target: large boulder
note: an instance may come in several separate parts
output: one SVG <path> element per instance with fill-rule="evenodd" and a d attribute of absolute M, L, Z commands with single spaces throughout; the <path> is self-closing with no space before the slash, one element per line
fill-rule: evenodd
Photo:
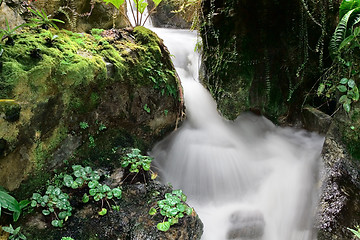
<path fill-rule="evenodd" d="M 132 30 L 93 31 L 93 35 L 77 34 L 63 30 L 63 31 L 34 30 L 38 32 L 25 32 L 16 36 L 14 46 L 4 45 L 4 52 L 1 61 L 2 66 L 0 74 L 0 115 L 0 185 L 10 190 L 17 189 L 26 178 L 38 185 L 49 178 L 53 169 L 60 166 L 71 157 L 74 161 L 86 159 L 95 163 L 105 162 L 112 149 L 131 146 L 146 150 L 160 138 L 176 127 L 181 109 L 181 88 L 170 60 L 169 54 L 159 38 L 149 30 L 139 27 Z M 21 185 L 24 191 L 21 197 L 26 197 L 37 186 Z"/>
<path fill-rule="evenodd" d="M 324 166 L 320 203 L 319 204 L 318 223 L 317 227 L 319 231 L 318 236 L 318 240 L 326 240 L 330 239 L 335 240 L 351 240 L 355 236 L 346 228 L 354 228 L 360 223 L 360 180 L 359 173 L 360 165 L 359 161 L 360 137 L 360 107 L 358 103 L 348 115 L 343 112 L 338 113 L 334 118 L 327 133 L 323 149 L 322 155 Z"/>

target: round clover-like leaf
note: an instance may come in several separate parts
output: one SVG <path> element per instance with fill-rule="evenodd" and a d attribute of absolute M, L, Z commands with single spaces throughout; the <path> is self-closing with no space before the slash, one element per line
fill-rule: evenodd
<path fill-rule="evenodd" d="M 104 184 L 101 188 L 101 192 L 104 193 L 111 191 L 111 188 L 108 186 Z"/>
<path fill-rule="evenodd" d="M 96 181 L 93 180 L 89 182 L 88 185 L 89 188 L 92 189 L 96 188 L 99 184 L 99 183 L 100 182 Z"/>
<path fill-rule="evenodd" d="M 115 197 L 119 199 L 121 198 L 122 194 L 122 190 L 119 188 L 116 188 L 112 189 L 112 192 L 114 196 Z"/>
<path fill-rule="evenodd" d="M 186 206 L 184 204 L 180 203 L 179 202 L 176 206 L 177 210 L 180 212 L 184 212 L 186 210 Z"/>
<path fill-rule="evenodd" d="M 88 166 L 86 167 L 85 168 L 85 172 L 88 173 L 92 173 L 92 168 Z"/>
<path fill-rule="evenodd" d="M 63 211 L 59 213 L 58 216 L 60 219 L 64 219 L 68 216 L 67 212 Z"/>
<path fill-rule="evenodd" d="M 39 200 L 43 197 L 38 193 L 33 193 L 32 198 L 33 199 L 35 200 Z"/>
<path fill-rule="evenodd" d="M 31 206 L 32 207 L 36 207 L 37 206 L 37 202 L 34 200 L 32 200 L 31 203 L 30 207 Z"/>
<path fill-rule="evenodd" d="M 150 215 L 154 215 L 158 212 L 157 211 L 153 206 L 151 209 L 150 207 L 149 214 Z"/>
<path fill-rule="evenodd" d="M 98 193 L 94 196 L 94 200 L 97 201 L 101 200 L 102 199 L 101 194 L 102 193 Z"/>
<path fill-rule="evenodd" d="M 42 209 L 42 214 L 46 216 L 50 214 L 50 211 L 45 209 L 43 211 Z"/>
<path fill-rule="evenodd" d="M 103 216 L 107 214 L 107 209 L 106 208 L 102 208 L 101 211 L 100 211 L 97 213 L 101 216 Z"/>
<path fill-rule="evenodd" d="M 66 174 L 64 177 L 64 182 L 65 186 L 70 187 L 72 186 L 73 181 L 74 181 L 72 176 Z"/>
<path fill-rule="evenodd" d="M 90 188 L 89 193 L 91 196 L 95 196 L 96 192 L 97 194 L 97 189 L 91 189 Z"/>
<path fill-rule="evenodd" d="M 51 222 L 52 226 L 57 227 L 62 227 L 63 225 L 63 220 L 54 220 Z"/>
<path fill-rule="evenodd" d="M 75 182 L 79 185 L 77 186 L 82 186 L 84 183 L 84 179 L 80 177 L 79 177 L 75 179 Z"/>
<path fill-rule="evenodd" d="M 163 222 L 157 224 L 157 228 L 161 231 L 165 232 L 169 230 L 170 226 L 170 223 L 167 221 Z"/>
<path fill-rule="evenodd" d="M 193 211 L 193 209 L 189 207 L 187 207 L 185 211 L 187 215 L 191 215 Z"/>
<path fill-rule="evenodd" d="M 85 193 L 82 198 L 82 202 L 85 203 L 89 202 L 90 199 L 88 195 Z"/>
<path fill-rule="evenodd" d="M 169 216 L 174 216 L 178 213 L 178 209 L 176 208 L 170 208 L 167 212 L 171 215 Z"/>

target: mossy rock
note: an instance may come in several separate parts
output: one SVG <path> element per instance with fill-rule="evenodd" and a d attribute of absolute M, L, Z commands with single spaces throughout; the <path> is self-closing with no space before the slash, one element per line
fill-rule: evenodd
<path fill-rule="evenodd" d="M 125 139 L 133 139 L 131 143 L 143 149 L 147 149 L 168 132 L 175 128 L 182 106 L 179 98 L 181 89 L 168 53 L 159 38 L 149 30 L 139 27 L 132 30 L 93 30 L 93 34 L 81 34 L 63 30 L 59 31 L 38 29 L 27 29 L 14 38 L 14 46 L 4 45 L 4 51 L 1 60 L 3 66 L 0 75 L 0 112 L 1 116 L 0 123 L 0 168 L 5 170 L 0 172 L 0 185 L 12 190 L 18 188 L 23 180 L 27 178 L 37 186 L 51 174 L 53 168 L 61 166 L 68 161 L 82 161 L 82 157 L 89 156 L 95 151 L 98 158 L 103 160 L 114 147 L 128 146 Z M 80 122 L 85 122 L 90 126 L 86 129 L 81 129 Z M 21 189 L 34 189 L 36 186 L 21 185 Z M 39 172 L 47 177 L 36 176 Z"/>

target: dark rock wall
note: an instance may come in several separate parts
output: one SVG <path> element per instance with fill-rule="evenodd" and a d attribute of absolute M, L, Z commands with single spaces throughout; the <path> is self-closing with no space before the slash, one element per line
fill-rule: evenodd
<path fill-rule="evenodd" d="M 327 59 L 321 55 L 327 56 L 327 51 L 324 46 L 329 36 L 322 35 L 322 29 L 331 31 L 332 23 L 325 23 L 327 18 L 334 16 L 334 7 L 330 7 L 328 1 L 309 2 L 307 7 L 310 11 L 311 17 L 306 10 L 302 1 L 287 1 L 283 0 L 271 1 L 258 1 L 240 0 L 216 1 L 204 0 L 203 5 L 204 16 L 200 31 L 203 39 L 203 56 L 205 72 L 204 83 L 217 101 L 219 110 L 227 118 L 234 119 L 244 110 L 253 109 L 264 114 L 274 120 L 279 120 L 279 117 L 295 116 L 304 98 L 304 90 L 309 89 L 314 85 L 322 70 L 321 64 L 326 64 Z"/>

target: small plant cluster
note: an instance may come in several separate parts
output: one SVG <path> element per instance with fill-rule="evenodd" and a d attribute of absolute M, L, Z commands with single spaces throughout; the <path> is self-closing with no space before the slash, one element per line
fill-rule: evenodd
<path fill-rule="evenodd" d="M 121 165 L 123 168 L 130 167 L 129 171 L 132 173 L 138 173 L 142 168 L 144 171 L 148 171 L 150 170 L 150 166 L 153 158 L 146 156 L 141 155 L 141 151 L 137 148 L 135 148 L 131 150 L 131 152 L 126 154 L 126 156 L 122 157 L 122 160 Z"/>
<path fill-rule="evenodd" d="M 89 139 L 89 145 L 87 145 L 91 148 L 97 147 L 96 146 L 95 139 L 93 135 L 89 134 L 88 141 Z M 97 122 L 99 121 L 94 122 L 98 125 L 98 130 L 97 128 L 96 134 L 98 134 L 102 131 L 106 130 L 107 128 L 104 124 L 100 123 Z M 79 123 L 80 129 L 85 130 L 89 128 L 90 127 L 88 123 L 86 122 L 81 122 Z"/>
<path fill-rule="evenodd" d="M 157 202 L 157 208 L 153 207 L 149 210 L 149 215 L 155 215 L 159 208 L 161 216 L 164 216 L 164 220 L 157 224 L 157 228 L 161 231 L 168 231 L 171 226 L 179 222 L 179 219 L 184 218 L 185 214 L 190 215 L 193 213 L 193 209 L 187 206 L 185 203 L 187 199 L 186 195 L 180 190 L 173 190 L 172 193 L 165 193 L 165 199 L 161 200 Z"/>
<path fill-rule="evenodd" d="M 2 230 L 9 233 L 9 235 L 8 239 L 11 240 L 25 240 L 27 239 L 25 235 L 20 232 L 21 230 L 20 226 L 19 228 L 18 226 L 15 230 L 11 224 L 10 223 L 9 227 L 4 226 L 3 228 L 2 226 Z"/>
<path fill-rule="evenodd" d="M 64 222 L 72 215 L 72 208 L 70 203 L 68 194 L 64 193 L 60 188 L 50 185 L 47 189 L 44 195 L 37 193 L 33 193 L 31 200 L 31 207 L 42 207 L 42 214 L 46 216 L 50 215 L 54 215 L 56 218 L 52 220 L 51 224 L 55 227 L 62 227 Z"/>
<path fill-rule="evenodd" d="M 64 174 L 62 177 L 62 182 L 59 184 L 72 189 L 89 188 L 89 191 L 83 195 L 82 200 L 83 204 L 89 202 L 92 197 L 94 201 L 102 201 L 102 207 L 104 202 L 107 202 L 110 208 L 109 200 L 114 198 L 121 199 L 122 191 L 119 187 L 111 189 L 108 185 L 99 183 L 100 177 L 99 173 L 88 166 L 84 167 L 80 165 L 72 165 L 73 173 L 71 174 Z M 63 192 L 60 187 L 56 187 L 53 185 L 49 185 L 44 195 L 37 193 L 33 193 L 31 204 L 32 207 L 39 207 L 43 208 L 42 213 L 44 216 L 53 215 L 53 219 L 51 223 L 54 227 L 63 227 L 64 222 L 72 215 L 72 208 L 69 199 L 69 195 Z M 102 208 L 98 215 L 105 215 L 107 212 L 107 208 Z"/>

